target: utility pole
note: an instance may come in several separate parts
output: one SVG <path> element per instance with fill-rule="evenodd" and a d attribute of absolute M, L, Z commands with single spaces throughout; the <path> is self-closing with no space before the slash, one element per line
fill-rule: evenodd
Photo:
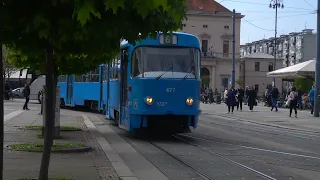
<path fill-rule="evenodd" d="M 276 66 L 277 52 L 277 24 L 278 12 L 278 8 L 284 8 L 283 0 L 271 0 L 269 6 L 269 8 L 271 8 L 275 9 L 275 34 L 274 39 L 275 37 L 273 49 L 274 53 L 274 61 L 273 68 L 274 66 L 274 71 L 276 70 Z M 273 78 L 273 83 L 275 87 L 275 78 Z"/>
<path fill-rule="evenodd" d="M 0 179 L 2 180 L 3 178 L 3 155 L 4 137 L 4 100 L 4 78 L 3 69 L 3 65 L 2 40 L 2 31 L 0 28 L 0 86 L 1 84 L 0 89 L 0 145 L 1 143 L 0 150 Z"/>
<path fill-rule="evenodd" d="M 320 103 L 318 97 L 320 94 L 320 59 L 320 52 L 318 49 L 317 53 L 317 57 L 315 66 L 315 83 L 314 104 L 314 117 L 319 117 L 319 113 Z M 320 0 L 318 0 L 317 11 L 317 47 L 320 47 L 320 11 L 319 13 L 320 7 Z"/>
<path fill-rule="evenodd" d="M 233 24 L 232 26 L 233 28 L 232 39 L 233 37 L 232 42 L 232 75 L 231 79 L 232 77 L 231 81 L 232 87 L 235 88 L 235 19 L 236 13 L 234 8 L 233 10 L 233 15 L 232 20 Z"/>

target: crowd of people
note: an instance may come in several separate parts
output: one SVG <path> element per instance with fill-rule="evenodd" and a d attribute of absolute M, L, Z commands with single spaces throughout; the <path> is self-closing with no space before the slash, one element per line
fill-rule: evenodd
<path fill-rule="evenodd" d="M 234 107 L 236 106 L 238 111 L 240 109 L 241 112 L 243 108 L 243 104 L 247 104 L 249 106 L 249 110 L 252 111 L 253 111 L 253 107 L 257 105 L 257 94 L 256 90 L 252 87 L 247 86 L 245 90 L 241 88 L 240 88 L 236 90 L 235 88 L 225 89 L 224 96 L 225 102 L 228 108 L 228 113 L 233 113 L 234 111 Z"/>
<path fill-rule="evenodd" d="M 253 107 L 257 105 L 258 100 L 257 99 L 257 94 L 256 90 L 252 87 L 247 86 L 245 90 L 240 88 L 236 90 L 235 88 L 225 89 L 224 96 L 225 102 L 228 108 L 228 113 L 234 113 L 234 107 L 238 107 L 236 109 L 242 111 L 242 107 L 243 103 L 248 105 L 250 111 L 253 111 Z M 292 117 L 293 110 L 296 118 L 298 114 L 297 108 L 301 110 L 306 102 L 310 103 L 311 114 L 313 114 L 314 106 L 314 87 L 307 93 L 303 94 L 300 90 L 298 90 L 293 86 L 290 91 L 287 95 L 285 104 L 289 109 L 289 117 Z M 267 88 L 267 93 L 265 94 L 266 100 L 270 107 L 271 107 L 271 111 L 278 111 L 278 101 L 281 94 L 280 93 L 277 87 L 273 86 L 272 88 Z"/>

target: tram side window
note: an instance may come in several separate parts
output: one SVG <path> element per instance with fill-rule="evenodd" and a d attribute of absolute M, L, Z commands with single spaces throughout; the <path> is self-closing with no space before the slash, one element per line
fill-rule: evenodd
<path fill-rule="evenodd" d="M 141 48 L 137 48 L 134 52 L 133 54 L 132 61 L 131 75 L 132 77 L 136 77 L 141 74 L 143 73 L 142 66 L 143 63 L 141 57 L 142 59 L 141 54 L 142 54 L 141 52 Z"/>
<path fill-rule="evenodd" d="M 115 58 L 114 63 L 114 71 L 113 75 L 114 79 L 119 79 L 120 75 L 120 67 L 119 69 L 120 65 L 120 58 L 121 58 L 120 54 Z"/>
<path fill-rule="evenodd" d="M 109 73 L 108 65 L 107 63 L 104 67 L 104 77 L 103 81 L 105 81 L 105 83 L 108 79 Z"/>
<path fill-rule="evenodd" d="M 97 68 L 91 72 L 92 78 L 92 82 L 99 82 L 99 67 Z"/>
<path fill-rule="evenodd" d="M 59 78 L 59 82 L 66 82 L 66 76 L 65 75 L 61 75 Z"/>
<path fill-rule="evenodd" d="M 82 82 L 82 75 L 76 75 L 75 78 L 75 82 Z"/>
<path fill-rule="evenodd" d="M 91 76 L 90 72 L 83 75 L 83 82 L 91 82 Z"/>

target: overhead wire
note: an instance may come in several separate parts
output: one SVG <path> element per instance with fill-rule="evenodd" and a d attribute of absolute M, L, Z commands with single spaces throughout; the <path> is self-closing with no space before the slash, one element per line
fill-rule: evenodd
<path fill-rule="evenodd" d="M 253 4 L 258 5 L 269 6 L 269 4 L 262 3 L 252 2 L 247 1 L 233 0 L 224 0 L 224 2 L 228 2 L 226 1 L 231 2 L 239 3 L 248 4 Z M 308 10 L 315 10 L 314 8 L 312 9 L 308 9 L 304 8 L 296 7 L 285 6 L 285 8 L 292 9 Z"/>
<path fill-rule="evenodd" d="M 306 0 L 302 0 L 311 7 L 315 9 L 318 9 L 316 8 Z"/>

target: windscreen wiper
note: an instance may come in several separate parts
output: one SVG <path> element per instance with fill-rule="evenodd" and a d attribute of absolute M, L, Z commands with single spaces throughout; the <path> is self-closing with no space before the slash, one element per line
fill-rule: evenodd
<path fill-rule="evenodd" d="M 168 69 L 157 77 L 155 78 L 158 80 L 165 74 L 170 70 L 173 69 L 173 66 L 170 66 Z"/>
<path fill-rule="evenodd" d="M 184 77 L 183 80 L 185 80 L 189 75 L 194 67 L 195 66 L 192 66 Z"/>

